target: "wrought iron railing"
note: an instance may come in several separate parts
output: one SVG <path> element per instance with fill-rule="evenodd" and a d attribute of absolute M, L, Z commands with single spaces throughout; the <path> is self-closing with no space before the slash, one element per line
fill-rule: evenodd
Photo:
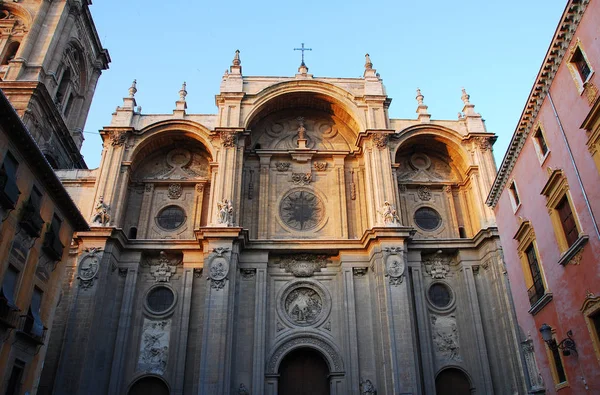
<path fill-rule="evenodd" d="M 534 282 L 533 286 L 528 289 L 528 295 L 530 303 L 531 307 L 532 306 L 536 303 L 544 296 L 545 292 L 545 290 L 542 281 L 537 281 L 539 282 Z"/>

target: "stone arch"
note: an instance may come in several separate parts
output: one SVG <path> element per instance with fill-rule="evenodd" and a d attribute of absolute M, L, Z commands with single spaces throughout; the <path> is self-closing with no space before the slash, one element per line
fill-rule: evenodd
<path fill-rule="evenodd" d="M 472 163 L 466 150 L 462 147 L 461 143 L 464 138 L 459 132 L 442 126 L 424 124 L 426 125 L 416 125 L 403 130 L 398 133 L 397 143 L 392 153 L 391 152 L 394 163 L 398 152 L 406 146 L 406 143 L 415 138 L 422 137 L 431 138 L 439 141 L 447 146 L 451 155 L 460 161 L 463 172 Z"/>
<path fill-rule="evenodd" d="M 310 348 L 316 350 L 321 353 L 327 363 L 331 373 L 344 373 L 344 364 L 340 353 L 336 346 L 326 339 L 314 333 L 303 333 L 290 336 L 277 343 L 268 359 L 265 374 L 270 375 L 277 374 L 280 365 L 285 356 L 290 352 L 299 348 Z"/>
<path fill-rule="evenodd" d="M 164 392 L 156 392 L 159 394 L 171 394 L 171 389 L 169 384 L 162 376 L 154 374 L 144 374 L 134 378 L 129 385 L 127 389 L 127 394 L 138 394 L 135 391 L 137 386 L 143 385 L 145 381 L 153 387 L 159 391 L 161 390 Z"/>
<path fill-rule="evenodd" d="M 31 13 L 25 8 L 17 4 L 7 2 L 3 2 L 0 6 L 0 10 L 7 10 L 11 14 L 18 18 L 25 26 L 25 31 L 31 26 L 33 21 L 33 17 Z"/>
<path fill-rule="evenodd" d="M 468 389 L 469 393 L 474 393 L 475 387 L 474 389 L 473 380 L 469 373 L 463 368 L 457 365 L 447 365 L 442 368 L 437 372 L 435 376 L 436 386 L 436 393 L 440 393 L 438 388 L 438 384 L 440 379 L 444 374 L 449 373 L 456 373 L 460 374 L 459 378 L 464 378 L 468 385 Z M 450 392 L 444 392 L 444 394 L 454 394 L 458 388 L 447 388 L 447 386 L 443 389 Z M 456 395 L 462 395 L 467 391 L 466 387 L 464 392 L 460 392 Z"/>
<path fill-rule="evenodd" d="M 186 137 L 199 142 L 210 155 L 211 160 L 215 160 L 216 154 L 216 150 L 210 141 L 210 130 L 203 125 L 192 121 L 180 120 L 177 121 L 168 120 L 152 124 L 135 133 L 144 137 L 135 147 L 127 159 L 132 163 L 132 171 L 138 161 L 139 162 L 138 158 L 143 158 L 145 154 L 163 146 L 163 140 L 176 136 Z"/>
<path fill-rule="evenodd" d="M 319 81 L 307 80 L 297 81 L 287 81 L 272 85 L 257 94 L 251 111 L 243 118 L 243 125 L 247 130 L 259 119 L 264 116 L 265 112 L 269 113 L 271 104 L 277 106 L 278 102 L 284 99 L 298 94 L 311 95 L 331 104 L 331 111 L 350 126 L 357 134 L 366 129 L 366 124 L 364 117 L 354 101 L 354 96 L 348 92 L 334 85 Z"/>

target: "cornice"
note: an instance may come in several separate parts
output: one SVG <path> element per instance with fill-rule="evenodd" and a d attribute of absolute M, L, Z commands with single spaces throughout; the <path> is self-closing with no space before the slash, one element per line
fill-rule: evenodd
<path fill-rule="evenodd" d="M 534 125 L 535 120 L 544 101 L 558 69 L 561 63 L 588 4 L 590 0 L 570 0 L 565 9 L 532 88 L 508 148 L 486 201 L 487 206 L 495 207 L 513 169 L 529 134 Z"/>

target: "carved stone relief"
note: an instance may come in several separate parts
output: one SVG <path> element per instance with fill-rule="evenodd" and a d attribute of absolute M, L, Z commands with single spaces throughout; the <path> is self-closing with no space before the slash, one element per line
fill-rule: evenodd
<path fill-rule="evenodd" d="M 366 275 L 368 268 L 366 267 L 354 267 L 352 268 L 353 272 L 353 275 L 357 277 L 362 277 Z"/>
<path fill-rule="evenodd" d="M 282 257 L 279 262 L 280 267 L 290 273 L 297 277 L 310 277 L 316 272 L 320 272 L 321 268 L 325 268 L 328 262 L 327 256 L 323 255 L 305 254 L 297 254 L 289 257 Z"/>
<path fill-rule="evenodd" d="M 245 279 L 250 279 L 256 276 L 256 268 L 240 268 L 240 273 L 242 278 Z"/>
<path fill-rule="evenodd" d="M 302 326 L 313 324 L 322 312 L 322 300 L 319 294 L 314 289 L 306 287 L 302 287 L 294 290 L 288 294 L 284 302 L 285 306 L 285 310 L 290 320 L 296 324 Z"/>
<path fill-rule="evenodd" d="M 452 180 L 456 180 L 456 176 L 447 162 L 438 158 L 430 156 L 420 152 L 418 152 L 409 156 L 407 155 L 400 158 L 398 162 L 397 178 L 399 182 L 405 181 L 438 182 Z"/>
<path fill-rule="evenodd" d="M 388 141 L 388 136 L 383 134 L 372 134 L 372 140 L 375 147 L 381 150 L 387 147 Z"/>
<path fill-rule="evenodd" d="M 163 151 L 156 152 L 144 160 L 133 176 L 134 180 L 178 180 L 209 179 L 209 160 L 207 154 L 201 150 L 195 149 L 176 148 L 167 152 Z"/>
<path fill-rule="evenodd" d="M 431 321 L 434 346 L 437 358 L 443 360 L 461 362 L 462 358 L 459 354 L 459 342 L 457 329 L 456 318 L 454 314 L 446 316 L 431 315 Z"/>
<path fill-rule="evenodd" d="M 94 213 L 91 221 L 93 225 L 108 226 L 111 218 L 109 213 L 110 209 L 110 206 L 104 202 L 104 197 L 100 196 L 94 208 Z"/>
<path fill-rule="evenodd" d="M 172 256 L 170 257 L 163 251 L 161 251 L 158 257 L 149 258 L 145 259 L 141 262 L 141 267 L 149 267 L 151 276 L 155 279 L 156 282 L 169 282 L 171 278 L 176 272 L 178 266 L 182 264 L 181 258 L 176 257 Z"/>
<path fill-rule="evenodd" d="M 229 272 L 229 262 L 228 257 L 224 255 L 229 251 L 229 248 L 218 247 L 214 249 L 208 265 L 209 269 L 207 279 L 210 283 L 211 288 L 218 290 L 223 289 L 225 285 L 227 280 L 227 276 Z"/>
<path fill-rule="evenodd" d="M 110 133 L 110 141 L 112 146 L 115 147 L 124 145 L 126 141 L 127 136 L 127 132 L 125 131 L 114 131 Z"/>
<path fill-rule="evenodd" d="M 417 194 L 419 198 L 423 201 L 430 201 L 432 197 L 432 194 L 428 186 L 420 186 L 417 191 Z"/>
<path fill-rule="evenodd" d="M 324 204 L 320 198 L 312 192 L 303 190 L 296 190 L 286 195 L 282 200 L 280 204 L 280 217 L 285 224 L 291 228 L 296 230 L 303 231 L 310 230 L 318 226 L 325 214 Z"/>
<path fill-rule="evenodd" d="M 530 392 L 538 391 L 544 388 L 544 382 L 541 374 L 538 367 L 535 355 L 532 338 L 530 337 L 521 343 L 521 345 L 526 364 L 527 370 L 531 385 Z"/>
<path fill-rule="evenodd" d="M 154 320 L 144 319 L 139 352 L 138 366 L 136 370 L 157 374 L 164 374 L 168 361 L 171 320 Z"/>
<path fill-rule="evenodd" d="M 309 185 L 312 180 L 312 174 L 309 172 L 305 173 L 292 173 L 292 183 L 296 185 Z"/>
<path fill-rule="evenodd" d="M 398 286 L 403 282 L 405 269 L 405 264 L 401 247 L 387 247 L 383 249 L 386 252 L 385 265 L 386 272 L 385 276 L 389 278 L 389 281 L 392 286 Z"/>
<path fill-rule="evenodd" d="M 327 162 L 321 161 L 316 161 L 318 162 L 314 162 L 314 167 L 316 171 L 325 171 L 327 167 Z"/>
<path fill-rule="evenodd" d="M 182 185 L 178 183 L 173 183 L 168 186 L 168 197 L 171 199 L 178 199 L 181 197 L 183 190 Z"/>
<path fill-rule="evenodd" d="M 221 144 L 224 148 L 228 148 L 235 147 L 236 141 L 236 134 L 235 132 L 227 131 L 221 131 L 220 134 Z"/>
<path fill-rule="evenodd" d="M 78 271 L 79 287 L 86 289 L 90 288 L 93 284 L 99 270 L 99 263 L 102 256 L 102 248 L 93 247 L 91 248 L 87 248 L 83 251 L 87 252 L 82 256 L 78 267 Z"/>
<path fill-rule="evenodd" d="M 222 224 L 226 226 L 233 226 L 234 221 L 233 216 L 234 212 L 233 205 L 231 201 L 227 199 L 223 199 L 223 200 L 217 203 L 218 214 L 217 221 L 218 224 Z"/>
<path fill-rule="evenodd" d="M 376 395 L 377 393 L 375 386 L 372 384 L 371 380 L 367 379 L 365 380 L 361 379 L 360 382 L 361 394 L 364 395 Z"/>
<path fill-rule="evenodd" d="M 274 164 L 276 165 L 275 166 L 278 172 L 285 172 L 289 170 L 291 164 L 288 162 L 278 162 Z"/>
<path fill-rule="evenodd" d="M 423 264 L 425 267 L 426 273 L 430 275 L 433 279 L 445 279 L 449 272 L 449 258 L 443 255 L 441 250 L 438 250 L 436 253 L 423 259 Z"/>

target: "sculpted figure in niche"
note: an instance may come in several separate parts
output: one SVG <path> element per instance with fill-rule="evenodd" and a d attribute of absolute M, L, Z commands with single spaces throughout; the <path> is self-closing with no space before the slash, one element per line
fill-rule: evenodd
<path fill-rule="evenodd" d="M 368 379 L 364 380 L 361 380 L 360 383 L 361 388 L 362 386 L 362 392 L 360 392 L 364 395 L 376 395 L 377 392 L 372 382 Z"/>
<path fill-rule="evenodd" d="M 219 214 L 217 221 L 219 224 L 223 224 L 227 226 L 233 226 L 233 207 L 231 201 L 227 199 L 225 199 L 217 203 Z"/>
<path fill-rule="evenodd" d="M 109 209 L 109 205 L 105 204 L 102 196 L 100 196 L 97 203 L 95 207 L 95 212 L 92 218 L 92 224 L 98 224 L 102 226 L 107 226 L 110 220 L 110 216 L 108 213 Z"/>
<path fill-rule="evenodd" d="M 382 216 L 383 221 L 386 226 L 393 226 L 400 225 L 400 219 L 394 206 L 393 206 L 386 200 L 382 209 L 378 211 Z"/>

